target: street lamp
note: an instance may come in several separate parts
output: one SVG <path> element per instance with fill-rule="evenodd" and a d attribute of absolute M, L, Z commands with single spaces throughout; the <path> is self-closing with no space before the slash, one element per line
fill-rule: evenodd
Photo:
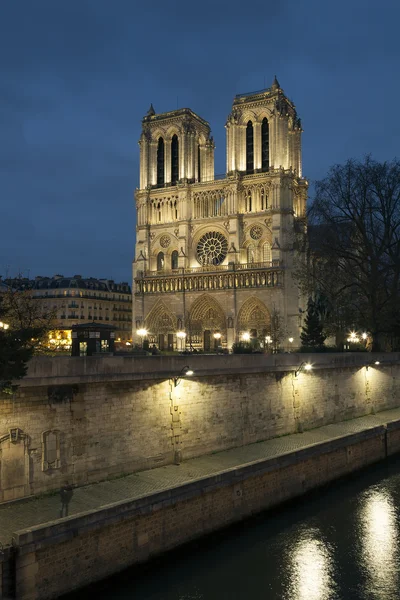
<path fill-rule="evenodd" d="M 145 328 L 142 328 L 137 330 L 137 336 L 138 334 L 141 338 L 141 343 L 142 349 L 144 344 L 144 339 L 148 332 Z"/>
<path fill-rule="evenodd" d="M 169 379 L 174 382 L 174 388 L 178 386 L 182 378 L 187 376 L 191 376 L 195 373 L 194 372 L 188 365 L 185 365 L 181 370 L 178 376 Z"/>
<path fill-rule="evenodd" d="M 186 332 L 182 331 L 178 331 L 176 334 L 177 338 L 180 339 L 181 343 L 180 342 L 181 348 L 181 352 L 183 349 L 184 345 L 184 341 L 187 335 Z"/>
<path fill-rule="evenodd" d="M 5 322 L 0 321 L 0 328 L 6 330 L 9 328 L 9 324 L 3 323 Z"/>
<path fill-rule="evenodd" d="M 266 337 L 265 335 L 265 341 L 267 349 L 267 353 L 269 350 L 269 345 L 272 341 L 272 340 L 271 336 L 267 335 Z"/>
<path fill-rule="evenodd" d="M 215 332 L 213 335 L 215 341 L 214 345 L 218 352 L 219 345 L 220 347 L 220 343 L 221 337 L 222 337 L 220 332 Z"/>
<path fill-rule="evenodd" d="M 244 332 L 241 337 L 243 342 L 244 341 L 246 342 L 250 341 L 250 337 L 251 337 L 249 332 Z"/>
<path fill-rule="evenodd" d="M 295 370 L 295 377 L 296 377 L 303 371 L 311 371 L 313 367 L 311 363 L 302 362 L 298 368 L 299 369 Z"/>

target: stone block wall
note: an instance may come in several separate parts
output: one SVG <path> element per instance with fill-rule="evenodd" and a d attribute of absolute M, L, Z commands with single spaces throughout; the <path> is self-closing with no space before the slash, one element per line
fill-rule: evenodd
<path fill-rule="evenodd" d="M 136 563 L 143 562 L 152 556 L 183 544 L 188 541 L 280 503 L 379 460 L 385 457 L 385 426 L 379 426 L 362 432 L 313 446 L 276 458 L 255 463 L 138 500 L 115 505 L 102 510 L 16 533 L 16 545 L 18 549 L 15 575 L 18 600 L 42 600 L 54 598 L 65 592 L 103 578 Z"/>
<path fill-rule="evenodd" d="M 35 364 L 15 396 L 0 396 L 0 502 L 59 489 L 63 484 L 81 485 L 173 462 L 252 443 L 398 406 L 400 394 L 400 366 L 395 363 L 367 368 L 352 361 L 347 367 L 342 356 L 338 365 L 331 356 L 310 372 L 295 373 L 294 368 L 286 363 L 294 357 L 282 357 L 282 365 L 263 356 L 249 357 L 236 355 L 231 357 L 197 357 L 190 357 L 190 363 L 195 372 L 193 378 L 181 379 L 176 386 L 170 376 L 178 372 L 188 359 L 180 356 L 177 365 L 156 360 L 138 363 L 108 359 L 103 363 L 96 358 L 92 371 L 90 361 L 83 363 L 73 359 L 49 364 L 50 374 L 46 373 L 42 363 Z"/>

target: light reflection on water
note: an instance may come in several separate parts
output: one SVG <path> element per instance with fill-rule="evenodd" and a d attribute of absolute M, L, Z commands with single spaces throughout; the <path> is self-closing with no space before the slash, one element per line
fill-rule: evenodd
<path fill-rule="evenodd" d="M 334 570 L 332 551 L 328 544 L 321 539 L 321 534 L 319 530 L 315 528 L 311 528 L 301 533 L 298 539 L 289 550 L 286 568 L 288 571 L 288 587 L 285 591 L 284 600 L 330 600 L 333 596 L 335 584 L 332 577 Z"/>
<path fill-rule="evenodd" d="M 206 539 L 197 546 L 187 546 L 179 553 L 173 553 L 158 562 L 132 570 L 68 596 L 68 600 L 86 600 L 89 596 L 97 600 L 213 600 L 400 600 L 400 466 L 395 460 L 389 464 L 378 465 L 350 480 L 335 483 L 330 489 L 299 499 L 291 505 L 243 523 L 234 528 Z"/>
<path fill-rule="evenodd" d="M 361 500 L 358 518 L 358 529 L 360 550 L 359 559 L 366 576 L 366 596 L 379 600 L 392 600 L 399 597 L 399 574 L 398 570 L 399 560 L 399 535 L 395 505 L 389 490 L 385 488 L 374 488 L 365 493 Z"/>

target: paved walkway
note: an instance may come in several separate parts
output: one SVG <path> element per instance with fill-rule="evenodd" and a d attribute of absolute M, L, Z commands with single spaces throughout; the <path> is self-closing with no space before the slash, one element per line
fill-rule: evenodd
<path fill-rule="evenodd" d="M 69 505 L 69 516 L 88 511 L 116 502 L 138 498 L 215 474 L 232 468 L 259 460 L 271 458 L 300 449 L 313 444 L 330 440 L 348 434 L 355 433 L 374 426 L 385 424 L 390 421 L 400 419 L 400 408 L 335 424 L 329 425 L 299 434 L 294 434 L 185 461 L 180 466 L 170 465 L 136 473 L 119 479 L 98 483 L 75 489 Z M 60 495 L 56 494 L 51 496 L 21 500 L 16 502 L 0 504 L 0 542 L 5 545 L 10 544 L 14 532 L 27 528 L 60 519 Z"/>

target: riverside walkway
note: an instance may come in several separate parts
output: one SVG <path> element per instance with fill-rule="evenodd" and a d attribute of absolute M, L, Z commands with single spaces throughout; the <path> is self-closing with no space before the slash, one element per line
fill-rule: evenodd
<path fill-rule="evenodd" d="M 302 433 L 289 435 L 184 461 L 179 465 L 169 465 L 139 472 L 116 479 L 105 481 L 74 489 L 68 508 L 68 516 L 74 516 L 125 500 L 133 500 L 224 472 L 265 459 L 275 458 L 321 443 L 355 433 L 393 421 L 400 420 L 400 407 L 379 413 L 325 426 Z M 60 519 L 61 502 L 60 494 L 57 492 L 50 495 L 29 498 L 0 504 L 0 543 L 6 546 L 12 544 L 13 533 Z"/>

